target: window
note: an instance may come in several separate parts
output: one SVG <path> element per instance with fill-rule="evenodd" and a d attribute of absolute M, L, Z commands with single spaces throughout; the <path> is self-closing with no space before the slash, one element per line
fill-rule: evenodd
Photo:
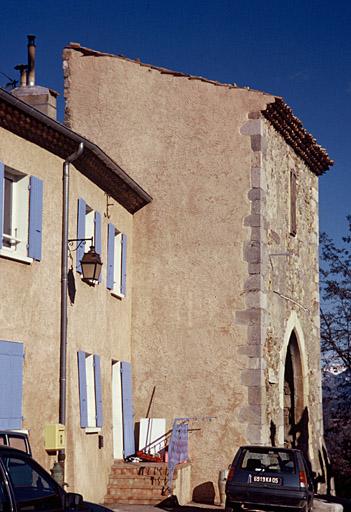
<path fill-rule="evenodd" d="M 5 476 L 2 472 L 1 467 L 0 469 L 0 512 L 11 512 L 13 509 L 5 482 Z"/>
<path fill-rule="evenodd" d="M 285 450 L 271 450 L 256 448 L 258 449 L 245 449 L 240 468 L 251 471 L 263 472 L 268 470 L 271 472 L 277 472 L 290 473 L 295 472 L 295 462 L 293 452 Z"/>
<path fill-rule="evenodd" d="M 0 409 L 0 429 L 22 429 L 22 401 L 23 371 L 23 344 L 14 342 L 0 341 Z"/>
<path fill-rule="evenodd" d="M 62 502 L 58 487 L 55 483 L 33 460 L 28 458 L 23 459 L 17 455 L 3 455 L 2 460 L 10 478 L 16 501 L 16 510 L 21 511 L 38 511 L 57 512 L 63 510 Z"/>
<path fill-rule="evenodd" d="M 113 224 L 108 224 L 108 250 L 107 273 L 107 288 L 111 290 L 115 295 L 122 297 L 126 296 L 126 272 L 127 236 L 116 229 Z"/>
<path fill-rule="evenodd" d="M 80 405 L 80 424 L 82 428 L 92 429 L 101 428 L 103 423 L 102 408 L 101 377 L 100 364 L 100 358 L 97 354 L 92 355 L 81 351 L 78 354 L 79 391 Z"/>
<path fill-rule="evenodd" d="M 0 250 L 2 255 L 25 260 L 27 257 L 40 261 L 41 257 L 42 231 L 42 207 L 43 185 L 42 181 L 35 177 L 26 175 L 18 171 L 8 167 L 1 163 L 0 164 Z"/>
<path fill-rule="evenodd" d="M 296 236 L 297 230 L 297 209 L 296 205 L 297 197 L 297 176 L 295 170 L 291 170 L 290 173 L 290 233 L 292 236 Z"/>
<path fill-rule="evenodd" d="M 101 216 L 99 212 L 95 211 L 86 203 L 84 199 L 80 198 L 78 200 L 77 234 L 77 239 L 84 239 L 93 238 L 93 242 L 97 253 L 101 255 Z M 81 273 L 81 260 L 84 254 L 89 251 L 90 247 L 89 241 L 79 244 L 77 250 L 77 257 L 76 266 L 77 272 Z M 101 283 L 101 275 L 99 281 Z"/>

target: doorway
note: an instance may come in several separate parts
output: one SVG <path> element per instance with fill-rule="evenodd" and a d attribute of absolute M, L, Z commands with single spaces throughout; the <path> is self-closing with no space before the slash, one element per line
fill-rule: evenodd
<path fill-rule="evenodd" d="M 299 444 L 299 438 L 301 434 L 301 422 L 304 416 L 304 396 L 303 377 L 301 357 L 300 351 L 295 331 L 292 331 L 289 341 L 286 356 L 284 374 L 284 446 L 291 448 L 297 448 Z"/>

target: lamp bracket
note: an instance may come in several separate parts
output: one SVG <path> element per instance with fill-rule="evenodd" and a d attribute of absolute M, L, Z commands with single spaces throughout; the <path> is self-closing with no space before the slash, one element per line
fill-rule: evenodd
<path fill-rule="evenodd" d="M 83 244 L 85 245 L 86 240 L 91 242 L 91 246 L 95 246 L 94 245 L 93 237 L 88 238 L 74 239 L 73 239 L 68 239 L 68 244 L 69 248 L 71 251 L 75 251 Z M 76 248 L 72 249 L 74 243 L 78 244 L 74 247 Z"/>
<path fill-rule="evenodd" d="M 104 216 L 109 219 L 110 219 L 111 215 L 109 210 L 110 208 L 110 207 L 114 206 L 114 203 L 110 202 L 109 201 L 110 196 L 106 193 L 106 212 L 104 212 Z"/>

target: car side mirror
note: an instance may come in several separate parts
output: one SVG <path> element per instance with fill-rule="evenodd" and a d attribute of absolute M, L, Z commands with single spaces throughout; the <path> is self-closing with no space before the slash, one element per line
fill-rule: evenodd
<path fill-rule="evenodd" d="M 78 509 L 81 505 L 83 501 L 83 499 L 82 495 L 76 493 L 70 492 L 65 494 L 65 510 L 69 511 L 70 510 L 75 511 L 73 510 L 78 510 Z"/>

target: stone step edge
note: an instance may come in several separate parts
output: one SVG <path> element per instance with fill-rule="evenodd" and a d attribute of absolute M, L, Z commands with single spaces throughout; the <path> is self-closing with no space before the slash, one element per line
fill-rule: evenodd
<path fill-rule="evenodd" d="M 113 462 L 112 467 L 119 468 L 127 469 L 132 468 L 140 468 L 144 467 L 153 468 L 159 469 L 168 468 L 168 464 L 166 463 L 154 463 L 150 462 L 144 463 L 135 463 Z"/>
<path fill-rule="evenodd" d="M 112 482 L 111 481 L 108 485 L 108 489 L 113 488 L 121 488 L 126 489 L 124 488 L 143 489 L 153 489 L 162 488 L 166 486 L 168 482 L 156 483 L 148 485 L 140 485 L 140 483 L 136 482 L 132 484 L 128 482 L 123 482 L 121 481 L 120 483 Z"/>
<path fill-rule="evenodd" d="M 118 508 L 118 505 L 127 504 L 134 505 L 132 504 L 139 505 L 156 505 L 162 502 L 166 497 L 161 497 L 161 499 L 137 499 L 133 498 L 129 499 L 120 499 L 116 500 L 116 499 L 109 501 L 111 500 L 104 501 L 104 505 L 106 506 L 107 505 L 111 508 L 115 507 Z"/>
<path fill-rule="evenodd" d="M 110 471 L 109 475 L 111 478 L 122 479 L 120 480 L 125 479 L 132 478 L 141 480 L 143 479 L 147 480 L 156 479 L 167 479 L 169 475 L 165 474 L 160 475 L 158 474 L 154 475 L 154 474 L 149 475 L 145 474 L 140 474 L 140 475 L 135 473 L 123 474 L 118 474 L 111 472 Z"/>
<path fill-rule="evenodd" d="M 127 475 L 146 476 L 152 476 L 157 477 L 166 476 L 168 472 L 164 471 L 155 473 L 152 471 L 145 472 L 143 471 L 126 471 L 120 472 L 122 471 L 117 471 L 112 468 L 110 475 L 124 475 L 129 476 Z"/>

